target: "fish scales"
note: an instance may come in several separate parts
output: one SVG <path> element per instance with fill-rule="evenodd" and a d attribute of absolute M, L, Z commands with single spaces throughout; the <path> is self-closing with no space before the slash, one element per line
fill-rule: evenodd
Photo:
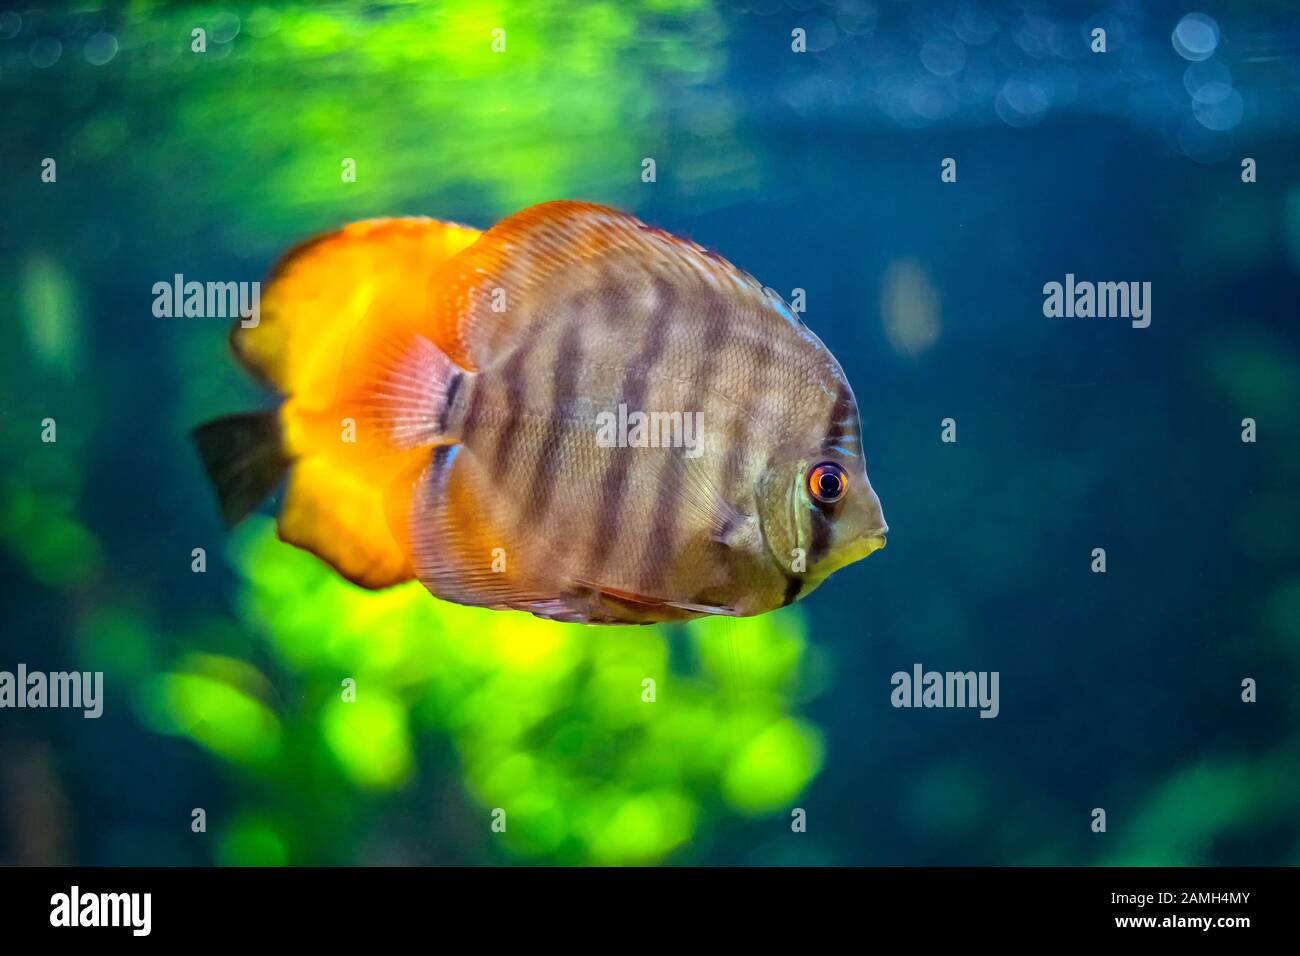
<path fill-rule="evenodd" d="M 337 483 L 374 487 L 391 540 L 368 524 L 366 546 L 377 553 L 353 579 L 372 587 L 415 575 L 436 595 L 469 604 L 526 610 L 562 620 L 641 623 L 715 613 L 758 614 L 812 592 L 831 572 L 883 546 L 887 528 L 861 458 L 860 427 L 854 396 L 835 358 L 779 298 L 722 258 L 608 208 L 560 201 L 525 210 L 482 234 L 428 220 L 429 246 L 412 246 L 412 223 L 402 226 L 402 240 L 416 262 L 432 262 L 409 280 L 427 287 L 422 307 L 383 304 L 411 301 L 399 288 L 377 288 L 368 314 L 354 319 L 353 354 L 342 357 L 336 395 L 294 389 L 297 365 L 281 344 L 305 339 L 284 332 L 236 333 L 245 363 L 290 396 L 280 414 L 289 423 L 311 406 L 322 419 L 357 408 L 365 447 L 341 462 Z M 322 282 L 343 261 L 331 252 L 341 240 L 383 242 L 383 223 L 311 244 L 280 269 L 300 282 L 316 265 Z M 282 529 L 282 537 L 313 550 L 348 574 L 349 540 L 321 540 L 305 522 Z M 294 312 L 288 292 L 269 291 L 278 326 L 309 318 Z M 303 439 L 284 451 L 287 464 L 326 453 Z"/>

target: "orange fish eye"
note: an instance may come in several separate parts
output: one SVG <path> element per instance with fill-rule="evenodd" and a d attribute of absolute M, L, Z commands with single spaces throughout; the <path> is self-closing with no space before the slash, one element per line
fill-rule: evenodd
<path fill-rule="evenodd" d="M 839 500 L 846 494 L 848 481 L 846 472 L 841 466 L 833 462 L 824 462 L 814 466 L 809 472 L 808 477 L 809 491 L 816 501 L 828 504 Z"/>

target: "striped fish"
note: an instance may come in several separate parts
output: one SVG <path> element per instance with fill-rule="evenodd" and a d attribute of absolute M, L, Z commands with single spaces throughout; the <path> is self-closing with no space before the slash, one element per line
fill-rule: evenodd
<path fill-rule="evenodd" d="M 439 598 L 469 605 L 525 610 L 546 618 L 595 623 L 649 623 L 712 614 L 753 615 L 792 603 L 838 569 L 884 546 L 887 526 L 865 470 L 856 402 L 838 361 L 778 296 L 717 255 L 605 206 L 556 201 L 525 209 L 484 232 L 426 218 L 357 222 L 289 252 L 270 279 L 257 326 L 233 329 L 233 350 L 249 371 L 287 397 L 276 411 L 226 417 L 195 429 L 196 443 L 229 524 L 242 519 L 289 476 L 277 524 L 282 539 L 313 552 L 360 586 L 379 589 L 416 577 Z"/>

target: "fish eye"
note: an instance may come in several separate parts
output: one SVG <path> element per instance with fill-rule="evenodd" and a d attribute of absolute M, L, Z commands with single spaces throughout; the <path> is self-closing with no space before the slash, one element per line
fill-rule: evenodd
<path fill-rule="evenodd" d="M 833 503 L 841 499 L 847 490 L 847 474 L 841 466 L 833 462 L 824 462 L 814 466 L 809 472 L 808 477 L 809 490 L 814 499 L 822 503 Z"/>

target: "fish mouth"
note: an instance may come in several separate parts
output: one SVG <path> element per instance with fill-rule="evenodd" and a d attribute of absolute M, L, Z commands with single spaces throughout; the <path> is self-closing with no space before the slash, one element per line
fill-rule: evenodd
<path fill-rule="evenodd" d="M 888 526 L 883 526 L 882 528 L 868 532 L 860 536 L 855 544 L 857 555 L 853 560 L 860 560 L 868 556 L 872 553 L 885 547 L 887 543 Z"/>

